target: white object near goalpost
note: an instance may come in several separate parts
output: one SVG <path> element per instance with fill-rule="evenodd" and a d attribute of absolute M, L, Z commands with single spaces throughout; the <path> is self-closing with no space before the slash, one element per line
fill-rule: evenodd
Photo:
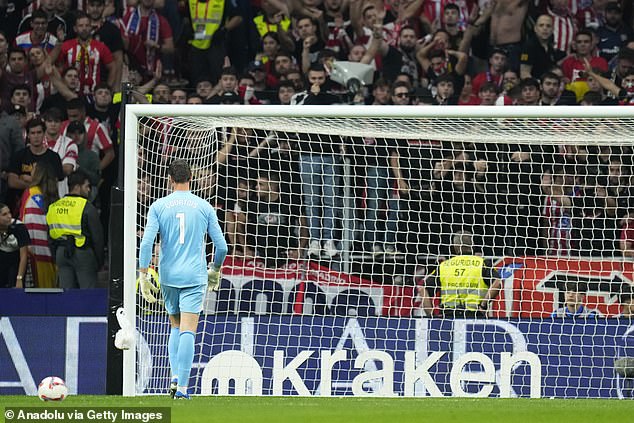
<path fill-rule="evenodd" d="M 256 146 L 268 134 L 274 133 L 278 139 L 296 141 L 288 134 L 307 133 L 335 137 L 348 147 L 347 139 L 355 138 L 433 141 L 430 148 L 433 152 L 428 161 L 431 165 L 442 160 L 448 153 L 452 158 L 466 156 L 479 157 L 473 153 L 479 146 L 491 157 L 499 157 L 518 146 L 522 146 L 518 150 L 543 153 L 545 146 L 556 150 L 555 146 L 564 146 L 559 154 L 577 157 L 605 146 L 611 147 L 624 162 L 632 160 L 631 150 L 634 145 L 634 109 L 620 106 L 602 107 L 539 107 L 419 106 L 299 106 L 127 105 L 126 109 L 124 153 L 125 160 L 124 179 L 125 183 L 124 204 L 124 288 L 124 307 L 131 324 L 139 330 L 142 340 L 136 343 L 144 346 L 144 353 L 139 358 L 133 349 L 124 352 L 124 379 L 123 394 L 129 396 L 150 393 L 160 393 L 160 380 L 166 379 L 169 368 L 165 355 L 147 357 L 147 352 L 166 351 L 167 339 L 166 326 L 157 323 L 161 318 L 166 324 L 167 318 L 159 307 L 151 308 L 137 304 L 139 297 L 136 290 L 137 231 L 146 223 L 143 212 L 139 210 L 137 187 L 142 182 L 150 185 L 142 202 L 153 201 L 165 193 L 166 169 L 171 157 L 183 157 L 195 162 L 199 185 L 204 185 L 204 181 L 219 173 L 218 165 L 214 162 L 221 146 L 231 135 L 231 128 L 250 128 L 254 131 L 245 134 Z M 341 186 L 336 205 L 339 211 L 339 226 L 341 255 L 331 261 L 336 270 L 345 274 L 369 272 L 375 272 L 376 257 L 364 252 L 358 253 L 355 244 L 362 243 L 365 229 L 358 222 L 358 205 L 365 197 L 357 192 L 363 188 L 354 183 L 354 171 L 349 162 L 350 156 L 342 161 Z M 535 303 L 535 315 L 515 304 L 520 294 L 514 292 L 512 274 L 506 281 L 505 296 L 498 317 L 507 317 L 537 320 L 537 314 L 547 315 L 542 306 Z M 501 240 L 497 235 L 487 238 L 490 225 L 503 225 L 504 216 L 499 214 L 477 224 L 478 217 L 455 216 L 465 226 L 483 228 L 482 240 Z M 496 182 L 488 185 L 500 189 L 507 189 L 516 180 L 508 176 L 508 166 L 491 170 L 494 161 L 489 160 L 489 169 L 481 172 L 494 178 Z M 615 270 L 622 261 L 616 248 L 598 255 L 588 261 L 611 260 L 616 264 L 608 272 L 608 276 L 601 274 L 597 278 L 627 274 L 619 280 L 627 282 L 629 270 Z M 401 274 L 387 274 L 402 265 L 397 264 L 375 277 L 380 281 L 371 293 L 376 293 L 382 283 L 400 278 L 413 286 L 416 276 L 409 270 Z M 200 381 L 203 369 L 211 357 L 203 356 L 215 348 L 214 343 L 205 342 L 203 335 L 203 346 L 197 349 L 195 381 Z M 292 301 L 285 298 L 283 312 L 273 312 L 253 306 L 254 312 L 248 316 L 276 315 L 275 324 L 288 324 L 285 319 L 290 313 Z M 604 296 L 606 300 L 600 312 L 607 315 L 616 310 L 614 297 L 620 288 L 596 293 L 598 297 Z M 543 295 L 554 295 L 554 302 L 560 306 L 557 289 L 545 283 L 543 288 L 535 288 Z M 259 322 L 254 323 L 238 319 L 236 324 L 241 323 L 243 352 L 251 355 L 249 351 L 245 351 L 245 327 L 252 323 L 257 330 Z M 446 239 L 435 233 L 421 233 L 422 239 L 442 244 Z M 451 386 L 460 386 L 461 373 L 451 371 Z M 606 350 L 612 352 L 619 336 L 609 335 Z M 535 367 L 537 362 L 524 351 L 519 351 L 523 360 Z M 213 324 L 213 319 L 220 314 L 208 310 L 211 317 L 204 319 L 203 327 Z M 390 263 L 400 263 L 409 260 L 406 251 L 401 258 L 389 259 Z M 442 209 L 442 214 L 467 213 L 451 208 Z M 535 239 L 536 250 L 548 251 L 549 246 L 540 247 L 541 240 Z M 239 315 L 240 305 L 235 305 L 226 313 Z M 241 279 L 236 282 L 232 281 L 238 291 L 247 283 Z M 591 174 L 593 182 L 602 175 L 584 171 L 584 178 Z M 334 291 L 323 288 L 329 301 L 335 296 Z M 501 254 L 493 254 L 499 257 L 508 255 L 504 245 L 499 245 Z M 516 363 L 510 368 L 506 368 L 506 375 L 510 379 L 510 374 L 520 364 Z M 577 168 L 589 169 L 591 164 L 576 162 Z M 514 392 L 508 381 L 503 383 L 505 392 Z M 536 385 L 531 381 L 530 396 L 536 396 Z M 490 145 L 505 146 L 490 154 Z M 211 392 L 210 387 L 194 387 L 201 392 Z M 552 389 L 556 392 L 569 392 L 555 386 L 542 389 Z M 568 373 L 572 374 L 576 361 L 572 359 Z M 274 382 L 277 392 L 282 390 L 282 382 Z M 368 370 L 369 362 L 354 365 Z M 374 392 L 392 392 L 382 387 L 377 387 Z M 430 330 L 438 330 L 432 323 L 424 324 Z M 467 361 L 464 357 L 455 359 L 463 366 Z M 354 383 L 356 393 L 362 388 L 358 381 Z M 436 249 L 421 255 L 435 256 Z M 373 379 L 367 379 L 367 387 L 377 382 Z M 328 258 L 319 263 L 329 268 Z M 375 308 L 379 317 L 379 308 L 386 306 L 383 302 Z M 471 374 L 485 374 L 489 369 L 488 363 L 484 371 Z M 145 168 L 139 169 L 139 160 L 145 162 Z M 541 222 L 546 216 L 531 216 Z M 418 323 L 412 323 L 418 332 L 422 329 Z M 610 358 L 607 352 L 604 361 L 608 366 Z M 478 352 L 462 351 L 463 354 L 482 354 Z M 153 146 L 152 142 L 160 139 L 162 144 Z M 581 364 L 586 358 L 574 356 Z M 560 269 L 555 270 L 548 268 L 554 273 L 568 271 Z M 508 164 L 507 159 L 498 159 L 501 164 Z M 468 201 L 464 200 L 459 207 L 468 206 Z M 419 318 L 420 312 L 412 314 L 411 318 Z M 451 169 L 464 170 L 461 164 Z M 412 392 L 430 392 L 416 388 Z M 564 329 L 560 336 L 566 336 L 568 329 Z M 325 389 L 317 384 L 316 392 Z M 588 276 L 586 283 L 591 284 L 593 279 Z M 433 352 L 425 347 L 418 351 Z M 417 358 L 416 365 L 422 364 L 422 359 Z M 354 384 L 341 384 L 347 389 Z M 527 175 L 539 179 L 542 175 Z M 470 380 L 488 381 L 476 377 Z M 479 392 L 491 392 L 488 387 Z M 253 245 L 254 251 L 263 246 Z M 524 191 L 520 189 L 516 192 L 521 196 Z M 565 258 L 565 254 L 558 253 L 560 258 Z M 420 345 L 421 339 L 417 338 L 416 345 Z M 256 391 L 263 389 L 258 383 Z M 476 159 L 464 159 L 472 163 Z M 433 356 L 441 360 L 439 353 Z M 252 346 L 254 351 L 261 345 Z M 476 145 L 469 148 L 463 144 Z M 432 172 L 432 167 L 423 170 Z M 406 264 L 402 264 L 403 269 L 408 269 Z M 578 393 L 569 396 L 584 396 Z M 258 336 L 248 335 L 254 340 Z M 470 167 L 465 173 L 473 172 Z M 410 388 L 404 387 L 405 391 L 410 392 Z M 285 289 L 285 296 L 291 288 Z M 233 351 L 230 346 L 225 351 Z M 337 384 L 333 381 L 333 391 Z M 433 143 L 446 143 L 441 146 Z M 248 366 L 254 365 L 251 359 Z M 364 327 L 367 332 L 372 328 Z M 307 361 L 309 354 L 304 354 Z M 549 274 L 548 278 L 556 277 Z M 236 334 L 226 334 L 232 337 Z M 218 302 L 220 297 L 213 300 Z M 422 169 L 408 169 L 418 171 Z"/>

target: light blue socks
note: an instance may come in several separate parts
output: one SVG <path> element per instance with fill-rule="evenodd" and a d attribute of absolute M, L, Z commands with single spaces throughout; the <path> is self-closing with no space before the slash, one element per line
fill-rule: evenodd
<path fill-rule="evenodd" d="M 178 373 L 178 356 L 179 344 L 180 332 L 179 328 L 172 327 L 170 331 L 168 346 L 168 352 L 171 371 L 170 379 L 173 379 Z"/>
<path fill-rule="evenodd" d="M 178 387 L 179 391 L 186 393 L 187 386 L 189 379 L 193 362 L 194 355 L 195 337 L 194 333 L 190 331 L 181 331 L 180 333 L 178 346 L 177 363 Z"/>

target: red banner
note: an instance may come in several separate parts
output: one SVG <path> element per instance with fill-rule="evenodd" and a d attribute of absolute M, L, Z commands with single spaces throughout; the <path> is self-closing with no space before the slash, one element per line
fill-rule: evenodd
<path fill-rule="evenodd" d="M 496 268 L 511 275 L 503 279 L 504 287 L 500 295 L 494 304 L 494 316 L 503 317 L 548 317 L 556 309 L 563 306 L 563 293 L 567 281 L 582 282 L 587 288 L 585 305 L 606 317 L 614 316 L 620 313 L 618 297 L 624 286 L 631 284 L 634 276 L 634 263 L 617 260 L 610 260 L 571 258 L 525 257 L 521 258 L 507 258 L 501 261 Z M 513 271 L 509 267 L 516 267 Z"/>
<path fill-rule="evenodd" d="M 493 317 L 529 317 L 538 318 L 549 317 L 554 310 L 563 306 L 563 295 L 566 283 L 572 281 L 583 283 L 587 290 L 585 304 L 607 318 L 620 314 L 619 293 L 634 280 L 634 263 L 617 260 L 604 260 L 534 257 L 503 258 L 495 264 L 502 277 L 503 286 L 498 297 L 493 303 L 491 313 Z M 247 279 L 274 280 L 286 286 L 293 286 L 296 293 L 291 306 L 294 313 L 302 314 L 304 309 L 304 294 L 316 288 L 332 301 L 336 296 L 339 313 L 345 312 L 346 303 L 341 303 L 341 295 L 350 294 L 351 308 L 358 307 L 353 299 L 362 296 L 372 302 L 370 306 L 383 316 L 398 316 L 407 317 L 420 315 L 420 306 L 415 287 L 411 286 L 387 285 L 378 284 L 355 275 L 331 270 L 314 262 L 300 260 L 279 268 L 266 268 L 259 260 L 244 260 L 240 258 L 228 257 L 223 268 L 223 276 L 232 281 L 236 289 L 240 289 Z"/>
<path fill-rule="evenodd" d="M 301 314 L 303 310 L 303 294 L 308 288 L 307 284 L 313 284 L 326 294 L 333 293 L 340 293 L 346 291 L 352 293 L 357 292 L 362 293 L 373 302 L 373 306 L 379 311 L 381 316 L 400 316 L 407 317 L 411 316 L 414 307 L 415 293 L 414 287 L 408 287 L 378 284 L 355 275 L 331 270 L 314 262 L 298 261 L 279 268 L 266 268 L 262 262 L 255 259 L 245 260 L 235 257 L 227 257 L 223 266 L 223 277 L 232 280 L 236 277 L 245 277 L 266 280 L 275 280 L 280 283 L 296 285 L 297 295 L 293 304 L 294 313 Z M 353 294 L 349 298 L 357 298 Z M 350 304 L 351 308 L 357 304 Z M 346 305 L 339 304 L 340 308 Z"/>

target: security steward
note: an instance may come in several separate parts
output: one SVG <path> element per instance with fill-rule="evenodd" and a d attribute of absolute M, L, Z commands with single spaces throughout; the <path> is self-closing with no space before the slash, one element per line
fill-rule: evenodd
<path fill-rule="evenodd" d="M 434 308 L 434 297 L 439 291 L 440 299 L 440 316 L 448 318 L 485 318 L 490 301 L 496 298 L 501 286 L 501 280 L 498 272 L 493 268 L 481 257 L 473 254 L 473 245 L 472 234 L 466 231 L 455 233 L 452 239 L 452 251 L 456 255 L 443 262 L 425 279 L 425 284 L 418 289 L 419 296 L 423 299 L 422 304 L 423 310 L 427 316 L 433 316 Z"/>
<path fill-rule="evenodd" d="M 102 267 L 104 258 L 104 240 L 103 231 L 97 209 L 86 199 L 90 197 L 91 185 L 89 177 L 79 169 L 68 177 L 69 194 L 50 205 L 46 216 L 53 253 L 58 269 L 59 287 L 64 288 L 96 288 L 98 270 Z"/>

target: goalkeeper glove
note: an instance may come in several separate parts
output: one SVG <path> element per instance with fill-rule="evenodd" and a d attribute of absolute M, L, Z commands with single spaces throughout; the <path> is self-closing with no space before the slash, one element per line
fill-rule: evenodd
<path fill-rule="evenodd" d="M 150 275 L 146 272 L 140 272 L 139 279 L 141 294 L 145 301 L 151 304 L 155 303 L 158 299 L 153 295 L 160 290 L 150 281 Z"/>
<path fill-rule="evenodd" d="M 208 274 L 208 290 L 211 291 L 217 291 L 219 287 L 220 281 L 221 272 L 220 271 L 220 267 L 211 267 L 213 268 L 208 268 L 207 272 Z"/>

